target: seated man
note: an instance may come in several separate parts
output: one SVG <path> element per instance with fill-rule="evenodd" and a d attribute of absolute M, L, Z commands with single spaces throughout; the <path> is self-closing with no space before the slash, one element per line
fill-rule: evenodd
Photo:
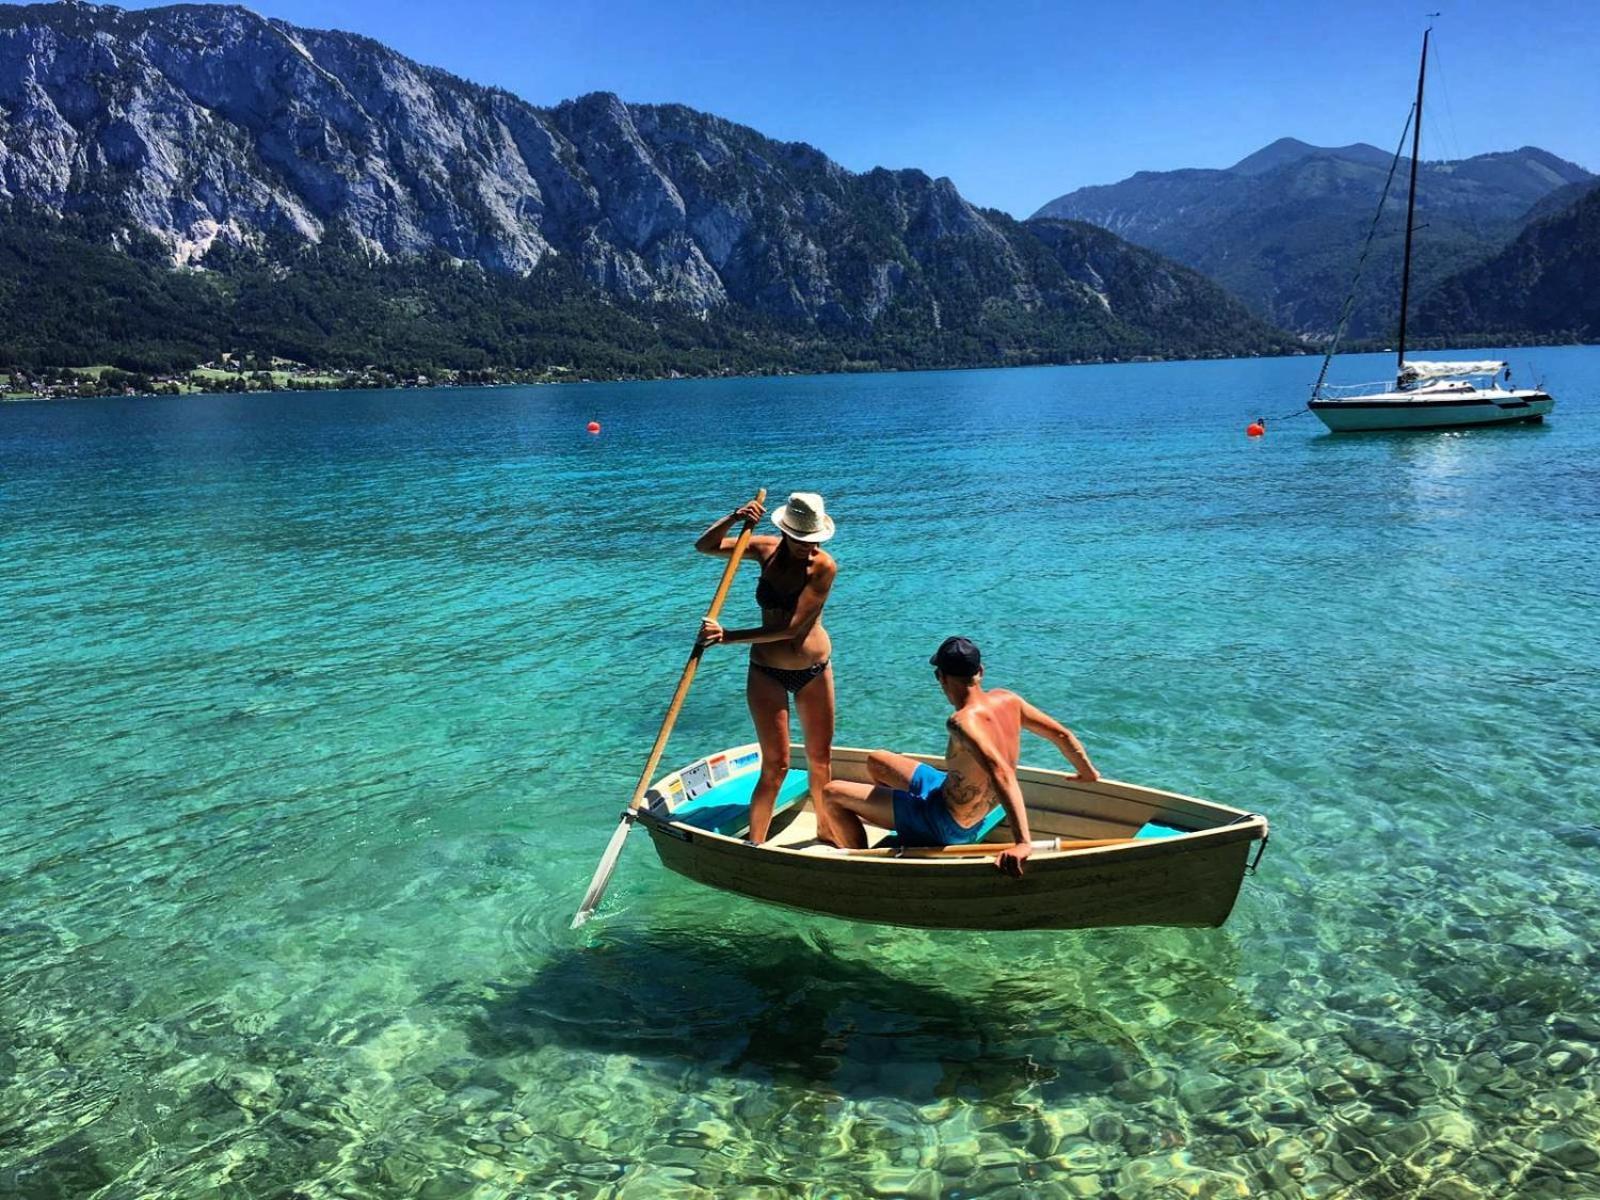
<path fill-rule="evenodd" d="M 1031 837 L 1022 795 L 1014 770 L 1020 755 L 1020 731 L 1025 728 L 1053 742 L 1075 768 L 1079 778 L 1090 782 L 1100 778 L 1075 734 L 1012 691 L 983 689 L 979 648 L 966 638 L 950 637 L 929 661 L 955 713 L 946 721 L 949 735 L 944 772 L 887 750 L 871 753 L 868 768 L 875 785 L 834 781 L 827 786 L 824 797 L 848 848 L 866 846 L 865 822 L 895 830 L 903 846 L 936 846 L 975 843 L 983 839 L 1003 814 L 1010 820 L 1016 843 L 998 854 L 996 866 L 1017 877 L 1031 851 Z"/>

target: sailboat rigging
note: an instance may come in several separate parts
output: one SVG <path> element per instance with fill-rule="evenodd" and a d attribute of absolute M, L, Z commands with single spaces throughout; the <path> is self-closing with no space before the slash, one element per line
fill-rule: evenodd
<path fill-rule="evenodd" d="M 1429 42 L 1432 26 L 1424 32 L 1415 101 L 1409 124 L 1412 141 L 1399 318 L 1396 378 L 1393 386 L 1370 392 L 1371 384 L 1338 389 L 1326 387 L 1324 381 L 1348 315 L 1354 287 L 1329 348 L 1308 406 L 1333 432 L 1444 429 L 1541 421 L 1555 407 L 1553 398 L 1540 389 L 1509 389 L 1510 372 L 1505 361 L 1406 361 L 1406 340 L 1422 121 Z M 1404 144 L 1404 133 L 1388 178 L 1391 182 Z M 1380 215 L 1390 187 L 1387 181 L 1379 205 Z"/>

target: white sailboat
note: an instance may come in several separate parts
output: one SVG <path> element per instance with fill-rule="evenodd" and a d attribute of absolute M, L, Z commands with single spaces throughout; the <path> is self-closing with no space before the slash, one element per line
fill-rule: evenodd
<path fill-rule="evenodd" d="M 1554 399 L 1541 389 L 1511 389 L 1508 365 L 1500 361 L 1406 361 L 1406 332 L 1423 100 L 1430 28 L 1424 35 L 1415 106 L 1413 110 L 1411 165 L 1400 307 L 1396 380 L 1392 383 L 1366 384 L 1331 388 L 1323 386 L 1329 364 L 1337 348 L 1337 333 L 1330 346 L 1308 407 L 1334 432 L 1453 429 L 1541 421 L 1554 407 Z M 1387 197 L 1387 186 L 1379 208 Z"/>

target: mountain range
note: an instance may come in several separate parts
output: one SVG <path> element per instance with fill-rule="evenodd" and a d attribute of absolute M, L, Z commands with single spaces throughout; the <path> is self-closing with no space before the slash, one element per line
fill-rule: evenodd
<path fill-rule="evenodd" d="M 1480 332 L 1484 344 L 1513 344 L 1531 333 L 1579 341 L 1600 341 L 1600 187 L 1589 186 L 1573 202 L 1528 224 L 1514 241 L 1489 260 L 1446 281 L 1426 297 L 1415 319 L 1419 335 L 1441 337 L 1462 329 Z"/>
<path fill-rule="evenodd" d="M 1301 347 L 1196 272 L 1089 226 L 1053 219 L 1025 222 L 968 203 L 951 183 L 914 170 L 849 172 L 809 145 L 773 141 L 743 126 L 677 105 L 631 105 L 599 93 L 546 109 L 412 61 L 363 36 L 300 28 L 236 7 L 197 5 L 134 11 L 67 3 L 0 7 L 0 263 L 0 364 L 119 360 L 148 370 L 240 348 L 332 365 L 401 360 L 450 366 L 565 366 L 591 373 L 952 365 L 1296 351 Z"/>
<path fill-rule="evenodd" d="M 1365 143 L 1330 149 L 1285 137 L 1227 168 L 1138 173 L 1119 183 L 1078 189 L 1043 205 L 1035 215 L 1086 221 L 1196 268 L 1244 300 L 1257 314 L 1279 326 L 1318 338 L 1332 333 L 1350 287 L 1357 254 L 1366 237 L 1395 156 Z M 1598 180 L 1585 169 L 1538 148 L 1524 148 L 1419 166 L 1413 284 L 1416 297 L 1496 253 L 1530 221 L 1570 204 Z M 1353 309 L 1348 332 L 1351 337 L 1391 337 L 1397 314 L 1409 159 L 1401 159 Z"/>

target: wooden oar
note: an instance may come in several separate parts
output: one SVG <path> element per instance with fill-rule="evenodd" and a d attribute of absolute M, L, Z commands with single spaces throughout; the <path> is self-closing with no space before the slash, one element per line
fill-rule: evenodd
<path fill-rule="evenodd" d="M 698 639 L 691 652 L 632 798 L 609 842 L 571 926 L 577 928 L 586 922 L 595 910 L 608 884 L 628 833 L 632 827 L 691 684 L 705 649 Z M 755 521 L 746 521 L 739 534 L 716 592 L 706 613 L 706 619 L 715 620 L 719 614 L 755 526 Z M 755 504 L 764 503 L 766 491 L 763 487 L 756 495 Z"/>
<path fill-rule="evenodd" d="M 841 850 L 841 854 L 856 857 L 940 858 L 997 855 L 1009 848 L 1012 843 L 976 843 L 938 847 L 885 847 Z M 1071 840 L 1057 838 L 1033 840 L 1030 844 L 1034 851 L 1066 851 L 1118 845 L 1137 840 L 1129 837 L 1116 838 Z"/>

